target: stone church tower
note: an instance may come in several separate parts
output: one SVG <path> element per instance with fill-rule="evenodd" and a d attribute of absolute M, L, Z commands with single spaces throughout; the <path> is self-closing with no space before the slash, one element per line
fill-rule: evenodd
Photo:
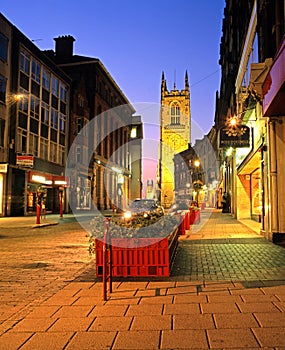
<path fill-rule="evenodd" d="M 187 70 L 185 76 L 185 84 L 184 89 L 180 91 L 176 89 L 176 85 L 175 82 L 173 90 L 168 91 L 166 81 L 162 71 L 161 92 L 160 123 L 160 145 L 159 154 L 158 177 L 158 196 L 165 207 L 168 208 L 174 200 L 175 192 L 174 183 L 174 155 L 188 149 L 188 146 L 191 142 L 191 125 L 190 102 L 190 91 Z"/>

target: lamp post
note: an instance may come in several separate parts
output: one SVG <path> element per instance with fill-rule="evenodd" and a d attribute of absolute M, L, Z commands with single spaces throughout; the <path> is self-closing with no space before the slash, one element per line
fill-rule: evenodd
<path fill-rule="evenodd" d="M 122 187 L 124 183 L 124 176 L 122 174 L 118 174 L 118 182 L 117 180 L 118 186 L 117 190 L 118 198 L 118 209 L 121 210 L 122 210 L 122 199 L 123 191 Z"/>
<path fill-rule="evenodd" d="M 200 166 L 200 162 L 197 158 L 194 162 L 195 172 L 195 177 L 194 175 L 195 182 L 194 180 L 193 185 L 196 195 L 197 208 L 198 206 L 199 208 L 199 185 L 200 187 L 199 180 L 199 176 L 198 171 Z"/>

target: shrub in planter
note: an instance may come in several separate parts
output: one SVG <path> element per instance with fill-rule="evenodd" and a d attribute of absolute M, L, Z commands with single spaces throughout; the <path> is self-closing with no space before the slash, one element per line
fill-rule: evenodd
<path fill-rule="evenodd" d="M 112 251 L 112 272 L 113 276 L 169 276 L 172 262 L 174 258 L 178 240 L 178 231 L 177 227 L 180 222 L 179 217 L 166 215 L 160 218 L 152 217 L 147 219 L 142 217 L 137 217 L 131 222 L 125 222 L 121 219 L 115 217 L 110 219 L 109 224 L 109 231 L 111 239 Z M 92 235 L 90 241 L 90 252 L 96 252 L 96 273 L 98 277 L 103 274 L 103 239 L 105 231 L 105 217 L 97 217 L 92 220 Z"/>

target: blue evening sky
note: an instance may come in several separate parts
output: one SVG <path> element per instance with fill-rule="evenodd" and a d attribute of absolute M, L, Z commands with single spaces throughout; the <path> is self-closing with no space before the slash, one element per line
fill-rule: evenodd
<path fill-rule="evenodd" d="M 168 89 L 173 89 L 174 78 L 178 89 L 184 89 L 184 76 L 187 68 L 190 83 L 192 126 L 192 144 L 210 130 L 214 122 L 215 102 L 215 95 L 220 83 L 219 50 L 222 32 L 222 23 L 225 0 L 112 0 L 99 1 L 95 0 L 48 0 L 44 1 L 34 0 L 1 0 L 0 12 L 41 49 L 54 49 L 54 38 L 61 35 L 72 35 L 76 40 L 74 44 L 74 53 L 99 58 L 132 104 L 145 107 L 137 109 L 144 123 L 156 125 L 145 129 L 144 136 L 148 139 L 156 138 L 158 134 L 161 73 L 165 72 Z M 157 157 L 148 154 L 147 159 Z M 148 104 L 157 107 L 149 109 Z M 158 148 L 153 145 L 152 150 Z"/>
<path fill-rule="evenodd" d="M 207 133 L 213 124 L 215 105 L 215 93 L 219 88 L 220 76 L 218 62 L 224 4 L 225 0 L 206 0 L 202 1 L 192 0 L 107 0 L 103 1 L 93 0 L 48 0 L 44 2 L 36 0 L 2 0 L 0 10 L 7 18 L 41 49 L 49 49 L 54 48 L 54 37 L 71 34 L 75 37 L 74 53 L 99 58 L 108 70 L 127 97 L 131 103 L 141 102 L 160 103 L 160 91 L 161 73 L 163 69 L 167 80 L 168 88 L 173 88 L 174 79 L 176 75 L 176 87 L 181 90 L 184 86 L 184 75 L 187 68 L 190 82 L 192 119 L 199 124 L 203 133 Z M 150 120 L 143 116 L 145 122 L 159 122 L 159 116 L 155 116 Z"/>

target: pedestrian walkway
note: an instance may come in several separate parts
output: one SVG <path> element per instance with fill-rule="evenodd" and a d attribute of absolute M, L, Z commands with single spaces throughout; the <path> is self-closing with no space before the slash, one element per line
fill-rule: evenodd
<path fill-rule="evenodd" d="M 25 314 L 15 307 L 13 312 L 1 319 L 0 334 L 0 349 L 109 349 L 113 350 L 134 349 L 142 350 L 149 349 L 250 349 L 285 350 L 285 249 L 267 241 L 251 229 L 226 214 L 215 211 L 211 215 L 204 213 L 200 224 L 190 230 L 185 236 L 181 236 L 171 276 L 167 278 L 150 278 L 131 280 L 124 278 L 114 281 L 112 292 L 107 302 L 102 302 L 102 282 L 94 277 L 94 264 L 88 265 L 81 275 L 68 282 L 57 292 L 32 308 Z M 25 291 L 22 285 L 24 299 Z"/>

